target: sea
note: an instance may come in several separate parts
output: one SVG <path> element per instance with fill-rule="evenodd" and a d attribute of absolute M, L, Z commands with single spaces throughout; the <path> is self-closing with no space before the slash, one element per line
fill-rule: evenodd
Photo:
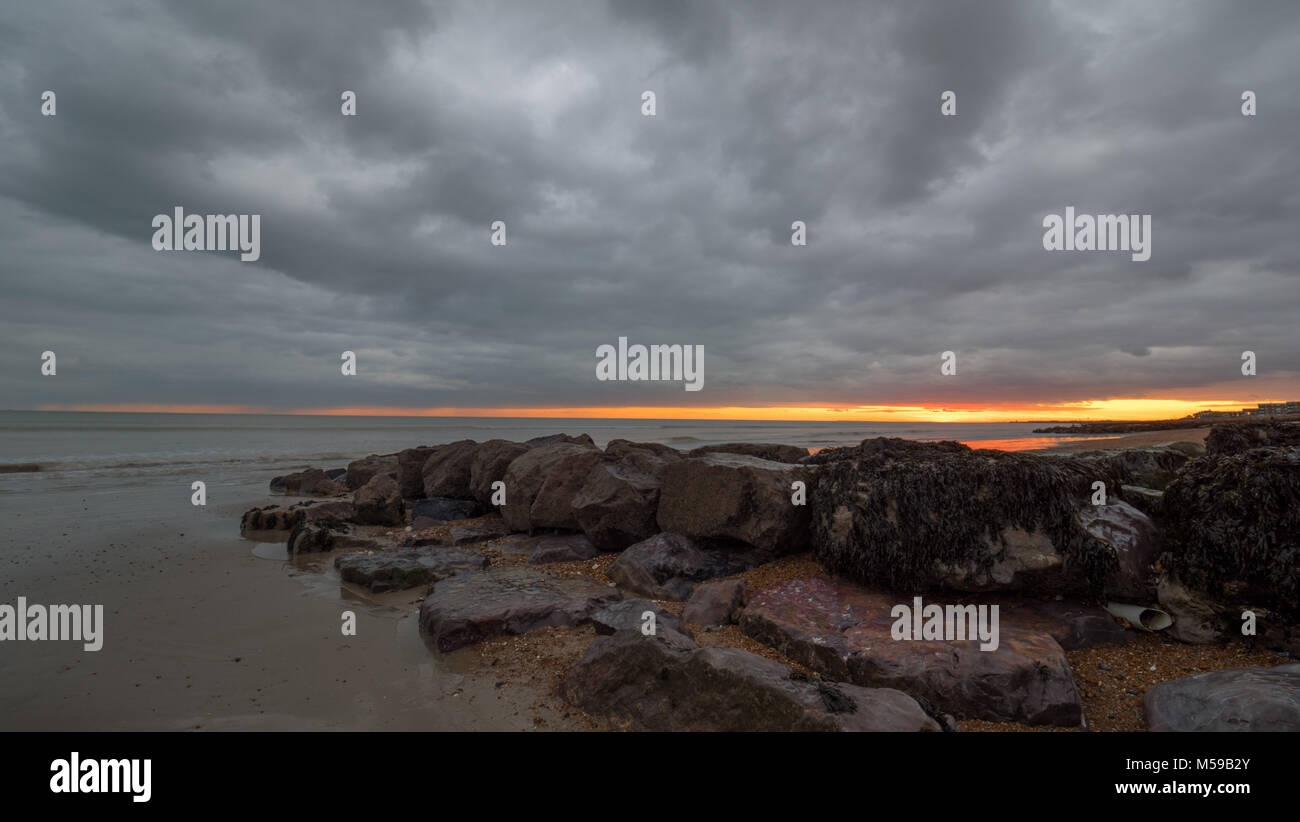
<path fill-rule="evenodd" d="M 466 439 L 481 441 L 497 438 L 518 441 L 556 433 L 589 434 L 600 447 L 617 438 L 661 443 L 684 450 L 728 442 L 781 443 L 816 449 L 860 443 L 864 439 L 885 436 L 929 441 L 954 440 L 976 447 L 1018 450 L 1047 448 L 1062 441 L 1084 439 L 1077 435 L 1048 435 L 1032 433 L 1044 423 L 799 422 L 614 419 L 191 414 L 49 411 L 0 411 L 0 495 L 48 490 L 155 482 L 174 475 L 217 482 L 244 481 L 308 467 L 336 468 L 363 456 Z"/>

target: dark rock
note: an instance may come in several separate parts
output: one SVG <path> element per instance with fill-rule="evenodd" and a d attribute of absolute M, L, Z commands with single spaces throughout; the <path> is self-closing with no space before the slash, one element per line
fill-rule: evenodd
<path fill-rule="evenodd" d="M 926 442 L 899 438 L 878 437 L 863 440 L 858 446 L 827 448 L 803 458 L 800 462 L 807 465 L 820 465 L 847 460 L 874 459 L 911 459 L 924 458 L 937 454 L 969 453 L 972 449 L 961 443 L 953 441 Z"/>
<path fill-rule="evenodd" d="M 328 478 L 334 481 L 338 481 L 343 479 L 347 472 L 347 468 L 337 468 L 335 469 L 327 469 L 325 473 Z"/>
<path fill-rule="evenodd" d="M 1300 446 L 1300 424 L 1271 421 L 1227 423 L 1214 425 L 1205 439 L 1206 453 L 1211 456 L 1225 456 L 1241 454 L 1256 448 L 1267 447 L 1291 447 Z"/>
<path fill-rule="evenodd" d="M 486 505 L 490 504 L 493 493 L 492 484 L 497 481 L 504 481 L 507 470 L 511 462 L 532 447 L 528 445 L 494 438 L 484 443 L 477 448 L 471 461 L 470 476 L 470 490 L 473 498 Z"/>
<path fill-rule="evenodd" d="M 1210 732 L 1237 731 L 1263 731 L 1267 732 L 1300 731 L 1300 664 L 1288 664 L 1275 667 L 1247 668 L 1213 671 L 1160 683 L 1148 689 L 1143 700 L 1149 731 Z"/>
<path fill-rule="evenodd" d="M 344 493 L 345 489 L 338 483 L 330 479 L 324 470 L 312 468 L 300 472 L 273 478 L 270 482 L 271 490 L 281 492 L 287 495 L 308 496 L 333 496 Z"/>
<path fill-rule="evenodd" d="M 287 543 L 287 550 L 290 555 L 318 552 L 325 552 L 343 548 L 377 548 L 382 546 L 378 539 L 356 535 L 348 525 L 335 522 L 310 522 L 302 521 L 290 531 Z"/>
<path fill-rule="evenodd" d="M 939 727 L 909 696 L 895 690 L 817 683 L 796 674 L 788 666 L 739 649 L 724 647 L 700 647 L 688 637 L 674 631 L 661 631 L 651 638 L 631 630 L 597 638 L 562 682 L 560 694 L 565 700 L 593 714 L 608 717 L 615 726 L 632 730 L 669 731 L 939 731 Z"/>
<path fill-rule="evenodd" d="M 591 467 L 578 492 L 573 496 L 571 505 L 576 522 L 592 542 L 604 551 L 619 551 L 660 531 L 656 519 L 664 470 L 669 464 L 680 461 L 681 457 L 666 447 L 657 448 L 616 440 L 606 451 L 606 459 L 596 463 Z"/>
<path fill-rule="evenodd" d="M 700 447 L 689 452 L 688 456 L 695 457 L 710 453 L 730 453 L 751 456 L 770 461 L 785 463 L 797 463 L 810 456 L 807 448 L 790 445 L 750 443 L 727 443 Z"/>
<path fill-rule="evenodd" d="M 778 554 L 799 552 L 808 548 L 809 505 L 795 505 L 792 500 L 794 480 L 810 480 L 811 472 L 806 468 L 742 455 L 715 453 L 671 463 L 663 471 L 657 518 L 659 528 L 699 537 L 734 539 Z"/>
<path fill-rule="evenodd" d="M 364 586 L 376 593 L 413 587 L 438 581 L 463 571 L 485 569 L 488 564 L 488 557 L 453 548 L 426 548 L 393 549 L 343 554 L 336 558 L 335 565 L 344 581 Z"/>
<path fill-rule="evenodd" d="M 1155 518 L 1159 516 L 1162 508 L 1164 492 L 1139 486 L 1125 484 L 1121 486 L 1119 497 L 1125 502 L 1136 508 L 1149 517 Z"/>
<path fill-rule="evenodd" d="M 439 525 L 449 522 L 475 518 L 487 513 L 487 507 L 472 500 L 434 497 L 413 501 L 407 507 L 411 514 L 413 527 L 417 529 Z"/>
<path fill-rule="evenodd" d="M 732 550 L 730 546 L 702 543 L 680 533 L 663 532 L 628 548 L 607 568 L 606 575 L 623 587 L 650 599 L 683 601 L 689 598 L 697 582 L 708 579 L 736 574 L 770 560 L 770 554 L 750 549 Z"/>
<path fill-rule="evenodd" d="M 479 444 L 473 440 L 466 439 L 437 447 L 428 457 L 422 469 L 424 497 L 440 497 L 460 499 L 473 499 L 470 480 L 472 463 Z"/>
<path fill-rule="evenodd" d="M 591 615 L 602 607 L 621 598 L 616 590 L 587 579 L 550 577 L 520 566 L 502 566 L 471 574 L 461 574 L 433 583 L 420 609 L 420 624 L 425 633 L 434 639 L 439 650 L 446 652 L 504 634 L 519 634 L 547 626 L 576 626 L 590 621 Z"/>
<path fill-rule="evenodd" d="M 1132 448 L 1114 451 L 1092 451 L 1071 455 L 1075 459 L 1096 464 L 1101 472 L 1119 478 L 1121 483 L 1162 490 L 1177 476 L 1178 472 L 1191 458 L 1185 450 L 1168 447 Z"/>
<path fill-rule="evenodd" d="M 1164 550 L 1160 563 L 1189 590 L 1203 592 L 1209 598 L 1220 598 L 1236 587 L 1231 597 L 1272 611 L 1288 622 L 1300 621 L 1300 448 L 1257 449 L 1228 456 L 1210 456 L 1190 462 L 1165 491 L 1161 519 L 1164 531 Z"/>
<path fill-rule="evenodd" d="M 521 531 L 539 528 L 550 528 L 574 531 L 580 529 L 572 508 L 572 502 L 593 466 L 604 460 L 604 454 L 593 446 L 573 444 L 535 446 L 511 462 L 506 472 L 507 504 L 501 507 L 502 516 L 512 529 Z"/>
<path fill-rule="evenodd" d="M 532 537 L 534 548 L 529 557 L 529 563 L 542 564 L 588 560 L 602 552 L 583 534 L 569 534 L 565 535 Z"/>
<path fill-rule="evenodd" d="M 645 622 L 643 616 L 647 611 L 654 614 L 656 635 L 659 631 L 674 631 L 689 637 L 694 636 L 676 615 L 646 599 L 635 598 L 621 600 L 597 611 L 591 616 L 596 633 L 602 635 L 612 635 L 617 631 L 624 630 L 642 633 Z"/>
<path fill-rule="evenodd" d="M 547 446 L 561 444 L 575 444 L 595 447 L 595 443 L 590 436 L 584 433 L 577 436 L 571 436 L 563 433 L 538 437 L 527 440 L 526 444 L 532 446 Z"/>
<path fill-rule="evenodd" d="M 308 501 L 285 508 L 275 505 L 251 509 L 245 513 L 241 519 L 241 535 L 261 534 L 270 535 L 276 532 L 287 532 L 303 521 L 350 521 L 355 515 L 355 509 L 351 503 L 343 501 L 332 501 L 328 502 Z"/>
<path fill-rule="evenodd" d="M 895 640 L 892 634 L 894 606 L 912 602 L 819 577 L 787 582 L 753 595 L 741 618 L 741 631 L 829 678 L 872 687 L 892 687 L 923 697 L 939 711 L 963 718 L 1075 727 L 1082 722 L 1082 705 L 1063 649 L 1049 634 L 1000 625 L 997 650 L 983 651 L 978 640 Z"/>
<path fill-rule="evenodd" d="M 610 457 L 621 460 L 629 460 L 646 459 L 655 464 L 660 464 L 680 460 L 686 455 L 680 450 L 664 444 L 651 442 L 636 442 L 624 439 L 610 440 L 605 449 L 605 453 Z M 649 463 L 642 467 L 650 467 Z"/>
<path fill-rule="evenodd" d="M 485 520 L 472 526 L 452 526 L 449 530 L 449 541 L 454 545 L 461 545 L 489 541 L 510 534 L 511 530 L 502 520 L 493 518 Z"/>
<path fill-rule="evenodd" d="M 397 477 L 398 465 L 396 454 L 384 455 L 372 455 L 349 463 L 346 470 L 345 481 L 346 487 L 350 490 L 355 490 L 365 485 L 376 474 L 388 474 L 395 478 Z"/>
<path fill-rule="evenodd" d="M 1086 533 L 1075 512 L 1090 499 L 1092 482 L 1098 478 L 1109 485 L 1112 477 L 1100 475 L 1096 466 L 1070 459 L 993 451 L 945 450 L 936 447 L 919 451 L 902 447 L 898 457 L 887 447 L 873 457 L 832 461 L 818 468 L 815 493 L 809 493 L 815 556 L 827 570 L 855 581 L 903 591 L 923 591 L 935 586 L 964 591 L 1021 591 L 1039 594 L 1099 594 L 1117 563 L 1114 549 Z"/>
<path fill-rule="evenodd" d="M 1124 502 L 1116 500 L 1104 505 L 1082 505 L 1078 511 L 1079 521 L 1086 533 L 1111 550 L 1116 562 L 1114 569 L 1106 576 L 1105 595 L 1110 599 L 1125 602 L 1149 602 L 1154 594 L 1154 586 L 1151 582 L 1152 566 L 1160 554 L 1159 533 L 1149 517 L 1136 508 Z"/>
<path fill-rule="evenodd" d="M 406 449 L 396 454 L 397 468 L 397 480 L 403 499 L 418 499 L 424 497 L 423 467 L 432 453 L 436 450 L 438 446 L 422 446 L 416 448 Z"/>
<path fill-rule="evenodd" d="M 1012 600 L 999 599 L 1001 625 L 1051 635 L 1065 651 L 1105 644 L 1117 644 L 1129 641 L 1133 635 L 1127 631 L 1107 612 L 1098 606 L 1066 601 Z"/>
<path fill-rule="evenodd" d="M 362 524 L 383 525 L 402 525 L 405 520 L 405 510 L 401 494 L 396 481 L 386 474 L 376 474 L 363 486 L 354 492 L 352 503 L 355 509 L 354 521 Z"/>
<path fill-rule="evenodd" d="M 714 582 L 708 582 L 697 585 L 682 613 L 682 619 L 687 623 L 703 626 L 724 625 L 733 623 L 738 619 L 747 599 L 746 585 L 744 580 L 734 579 Z"/>

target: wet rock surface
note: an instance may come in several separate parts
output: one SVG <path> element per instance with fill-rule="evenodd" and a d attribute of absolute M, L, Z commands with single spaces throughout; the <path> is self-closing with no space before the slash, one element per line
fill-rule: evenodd
<path fill-rule="evenodd" d="M 686 601 L 697 583 L 709 579 L 739 573 L 771 559 L 770 555 L 747 547 L 726 546 L 700 541 L 679 533 L 663 532 L 625 550 L 606 571 L 609 578 L 630 591 L 653 599 Z"/>
<path fill-rule="evenodd" d="M 463 571 L 482 570 L 488 566 L 488 559 L 481 555 L 453 548 L 424 547 L 420 548 L 400 548 L 343 554 L 335 558 L 335 566 L 344 581 L 366 587 L 375 593 L 408 588 L 435 582 Z"/>
<path fill-rule="evenodd" d="M 1300 731 L 1300 663 L 1269 668 L 1243 668 L 1209 672 L 1157 684 L 1145 692 L 1143 706 L 1149 730 L 1186 732 L 1265 731 L 1269 732 Z"/>

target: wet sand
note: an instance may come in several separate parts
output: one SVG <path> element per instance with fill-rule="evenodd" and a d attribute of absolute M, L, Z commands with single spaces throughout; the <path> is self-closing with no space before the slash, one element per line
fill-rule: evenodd
<path fill-rule="evenodd" d="M 103 649 L 87 653 L 80 642 L 6 641 L 0 648 L 0 730 L 222 730 L 233 729 L 518 730 L 572 726 L 539 689 L 525 684 L 502 688 L 472 650 L 438 655 L 420 636 L 416 617 L 419 588 L 376 598 L 344 588 L 324 555 L 304 565 L 254 557 L 255 544 L 238 538 L 239 514 L 265 496 L 242 489 L 227 495 L 210 488 L 208 508 L 190 507 L 186 493 L 143 487 L 112 492 L 111 516 L 91 517 L 83 512 L 107 510 L 105 503 L 74 491 L 43 496 L 41 509 L 10 513 L 0 552 L 0 600 L 12 605 L 20 595 L 32 603 L 100 603 L 104 605 Z M 341 635 L 342 611 L 356 612 L 357 636 Z"/>
<path fill-rule="evenodd" d="M 1209 427 L 1190 429 L 1178 429 L 1144 432 L 1113 437 L 1072 440 L 1064 440 L 1047 447 L 1035 450 L 1044 453 L 1066 453 L 1084 451 L 1163 446 L 1178 442 L 1191 442 L 1203 444 L 1210 430 Z"/>

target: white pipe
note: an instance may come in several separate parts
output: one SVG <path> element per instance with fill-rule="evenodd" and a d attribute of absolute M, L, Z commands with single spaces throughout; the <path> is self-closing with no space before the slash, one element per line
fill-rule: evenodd
<path fill-rule="evenodd" d="M 1105 610 L 1113 615 L 1124 619 L 1134 626 L 1149 631 L 1158 631 L 1170 627 L 1173 623 L 1172 617 L 1167 613 L 1159 609 L 1136 605 L 1108 602 L 1105 606 Z"/>

